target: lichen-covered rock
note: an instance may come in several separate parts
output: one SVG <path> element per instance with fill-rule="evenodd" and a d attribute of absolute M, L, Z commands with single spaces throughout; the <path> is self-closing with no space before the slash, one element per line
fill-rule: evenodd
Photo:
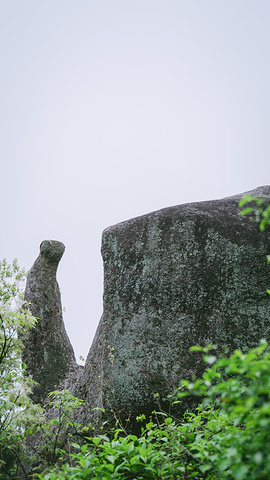
<path fill-rule="evenodd" d="M 103 233 L 102 252 L 104 263 L 104 311 L 94 341 L 86 362 L 83 385 L 85 398 L 93 406 L 111 406 L 125 418 L 130 414 L 132 419 L 138 414 L 149 413 L 158 406 L 153 396 L 159 392 L 162 407 L 168 408 L 167 395 L 172 393 L 178 386 L 181 378 L 190 378 L 194 375 L 200 375 L 204 367 L 200 355 L 188 350 L 193 345 L 216 344 L 220 350 L 255 346 L 262 337 L 270 340 L 270 299 L 266 292 L 269 287 L 270 267 L 266 261 L 266 254 L 270 252 L 269 233 L 259 231 L 257 224 L 240 215 L 238 203 L 242 195 L 219 200 L 188 204 L 163 209 L 107 228 Z M 270 187 L 266 185 L 249 193 L 259 196 L 270 195 Z"/>
<path fill-rule="evenodd" d="M 59 290 L 56 278 L 57 265 L 64 252 L 64 244 L 53 241 L 42 242 L 41 251 L 28 276 L 25 299 L 31 303 L 32 313 L 39 318 L 37 327 L 32 330 L 25 344 L 23 359 L 28 367 L 28 371 L 39 384 L 34 391 L 34 401 L 42 401 L 48 392 L 59 387 L 66 388 L 86 402 L 86 408 L 78 412 L 78 420 L 83 423 L 94 422 L 99 416 L 98 411 L 89 411 L 96 407 L 105 407 L 108 412 L 113 411 L 123 419 L 130 417 L 131 429 L 136 430 L 135 416 L 150 413 L 159 407 L 154 396 L 158 393 L 162 409 L 168 409 L 168 396 L 178 387 L 181 379 L 201 375 L 204 367 L 200 354 L 188 350 L 193 345 L 217 344 L 219 351 L 256 346 L 261 338 L 270 339 L 270 299 L 266 291 L 270 284 L 270 267 L 266 261 L 266 254 L 270 253 L 269 232 L 259 232 L 257 224 L 240 215 L 239 202 L 242 195 L 219 200 L 189 204 L 166 208 L 110 227 L 103 232 L 102 251 L 104 263 L 104 306 L 103 313 L 84 368 L 76 365 L 73 351 L 63 324 Z M 270 196 L 270 185 L 248 192 L 259 197 Z M 187 403 L 176 407 L 175 414 L 180 416 Z"/>
<path fill-rule="evenodd" d="M 39 384 L 34 387 L 33 396 L 35 402 L 43 402 L 49 392 L 55 390 L 62 382 L 66 381 L 68 377 L 76 367 L 74 352 L 68 337 L 63 323 L 61 301 L 59 287 L 56 278 L 57 268 L 65 249 L 63 243 L 56 241 L 46 240 L 41 243 L 40 248 L 40 254 L 33 265 L 28 275 L 27 280 L 25 294 L 25 301 L 30 303 L 30 309 L 33 315 L 39 319 L 35 328 L 31 330 L 26 340 L 24 340 L 24 348 L 22 357 L 27 366 L 27 373 L 32 375 L 33 379 Z"/>

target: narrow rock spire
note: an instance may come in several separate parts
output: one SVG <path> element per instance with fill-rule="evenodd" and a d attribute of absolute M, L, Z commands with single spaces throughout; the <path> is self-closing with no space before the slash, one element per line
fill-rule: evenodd
<path fill-rule="evenodd" d="M 38 384 L 34 387 L 33 398 L 35 402 L 42 402 L 47 394 L 58 387 L 61 381 L 66 378 L 71 368 L 76 365 L 74 353 L 63 322 L 61 301 L 59 287 L 56 278 L 57 268 L 65 250 L 64 244 L 60 242 L 51 240 L 44 240 L 40 246 L 40 253 L 33 265 L 28 275 L 25 292 L 25 301 L 30 303 L 30 309 L 33 315 L 39 319 L 35 328 L 31 330 L 29 335 L 24 342 L 24 347 L 22 358 L 27 366 L 27 373 L 31 375 Z"/>

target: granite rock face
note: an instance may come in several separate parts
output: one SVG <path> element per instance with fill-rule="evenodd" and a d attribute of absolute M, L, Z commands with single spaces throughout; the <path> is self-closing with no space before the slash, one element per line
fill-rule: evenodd
<path fill-rule="evenodd" d="M 186 204 L 163 209 L 110 227 L 103 232 L 102 253 L 104 264 L 104 306 L 103 313 L 84 368 L 76 367 L 73 351 L 63 325 L 59 291 L 56 279 L 56 269 L 65 247 L 59 242 L 42 242 L 40 255 L 29 273 L 25 296 L 26 300 L 31 302 L 31 310 L 40 320 L 25 344 L 24 359 L 29 371 L 40 385 L 35 391 L 36 402 L 60 384 L 67 387 L 87 404 L 87 408 L 79 414 L 82 422 L 96 421 L 89 409 L 97 407 L 113 408 L 124 419 L 130 416 L 131 429 L 136 430 L 135 417 L 142 413 L 149 414 L 158 407 L 154 395 L 158 393 L 162 409 L 168 409 L 167 396 L 177 388 L 181 379 L 200 375 L 205 368 L 199 353 L 189 351 L 189 346 L 215 344 L 221 352 L 225 349 L 229 352 L 236 348 L 255 347 L 261 338 L 270 339 L 270 299 L 266 291 L 270 284 L 270 267 L 266 261 L 266 254 L 270 253 L 269 232 L 260 232 L 257 224 L 240 215 L 239 202 L 241 195 L 214 201 Z M 259 197 L 270 196 L 270 185 L 248 192 Z M 181 414 L 186 405 L 181 405 L 175 415 Z"/>
<path fill-rule="evenodd" d="M 61 382 L 65 381 L 72 370 L 76 368 L 75 356 L 70 342 L 65 329 L 62 317 L 62 308 L 59 287 L 56 278 L 57 268 L 65 249 L 63 243 L 56 241 L 46 240 L 41 243 L 40 248 L 40 254 L 28 274 L 25 293 L 25 298 L 26 302 L 30 302 L 30 309 L 33 315 L 39 319 L 35 328 L 31 330 L 29 336 L 24 341 L 23 360 L 27 366 L 27 371 L 39 385 L 34 386 L 33 397 L 34 401 L 38 403 L 42 403 L 48 393 L 57 388 Z"/>
<path fill-rule="evenodd" d="M 161 407 L 168 408 L 167 396 L 178 387 L 180 379 L 200 375 L 204 368 L 200 354 L 189 352 L 189 346 L 215 343 L 221 352 L 225 347 L 230 351 L 236 348 L 256 346 L 261 338 L 270 339 L 270 299 L 266 292 L 270 282 L 270 267 L 266 261 L 266 254 L 270 252 L 269 233 L 259 231 L 257 224 L 239 214 L 240 195 L 219 200 L 188 204 L 163 209 L 110 227 L 103 232 L 102 253 L 104 264 L 104 310 L 95 338 L 87 359 L 84 375 L 85 394 L 91 404 L 98 402 L 121 412 L 122 418 L 131 415 L 131 425 L 137 414 L 149 413 L 158 408 L 154 395 L 159 392 Z M 259 196 L 270 195 L 270 186 L 265 186 L 249 193 Z M 109 354 L 113 346 L 114 360 Z"/>

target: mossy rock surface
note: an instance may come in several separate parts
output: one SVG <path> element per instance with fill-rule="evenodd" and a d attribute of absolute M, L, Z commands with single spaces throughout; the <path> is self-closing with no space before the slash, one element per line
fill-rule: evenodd
<path fill-rule="evenodd" d="M 66 388 L 86 402 L 87 406 L 79 415 L 78 420 L 84 423 L 97 420 L 100 414 L 89 411 L 95 407 L 103 407 L 118 414 L 124 419 L 131 415 L 131 430 L 136 431 L 136 415 L 149 414 L 156 409 L 169 407 L 167 395 L 173 393 L 183 378 L 191 379 L 202 374 L 204 367 L 201 354 L 189 351 L 190 346 L 215 344 L 220 352 L 230 352 L 237 348 L 254 348 L 262 337 L 270 341 L 270 298 L 266 291 L 270 284 L 270 267 L 266 261 L 266 255 L 270 253 L 269 233 L 260 231 L 257 224 L 244 216 L 240 216 L 239 201 L 244 194 L 215 201 L 186 204 L 163 209 L 110 227 L 103 232 L 102 253 L 104 264 L 104 306 L 103 313 L 84 368 L 76 365 L 73 350 L 63 325 L 60 295 L 56 277 L 57 267 L 65 248 L 61 242 L 42 241 L 40 254 L 29 273 L 25 295 L 26 300 L 31 302 L 32 313 L 40 319 L 26 341 L 23 357 L 35 381 L 39 383 L 34 389 L 34 401 L 42 401 L 50 390 Z M 270 196 L 270 185 L 248 192 L 255 196 Z M 188 405 L 183 402 L 173 413 L 180 416 Z M 159 394 L 159 406 L 155 398 Z"/>
<path fill-rule="evenodd" d="M 181 205 L 160 210 L 110 227 L 103 232 L 102 251 L 104 263 L 104 305 L 103 316 L 87 360 L 84 379 L 92 391 L 89 397 L 93 398 L 94 377 L 99 385 L 99 392 L 103 388 L 111 404 L 125 416 L 132 412 L 132 417 L 158 408 L 154 395 L 159 392 L 161 405 L 168 408 L 167 396 L 177 388 L 181 379 L 200 375 L 204 367 L 200 354 L 188 352 L 192 345 L 206 345 L 210 343 L 217 345 L 220 351 L 256 346 L 261 338 L 270 339 L 270 319 L 269 315 L 270 299 L 266 292 L 270 282 L 270 268 L 265 259 L 270 250 L 268 231 L 260 232 L 257 224 L 240 215 L 239 201 L 243 194 L 219 200 Z M 248 193 L 259 196 L 270 195 L 270 186 L 265 186 Z M 109 353 L 110 347 L 114 348 L 113 366 Z"/>

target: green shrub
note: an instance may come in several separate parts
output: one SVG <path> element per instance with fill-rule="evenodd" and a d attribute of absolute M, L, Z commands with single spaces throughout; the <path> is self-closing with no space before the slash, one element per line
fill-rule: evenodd
<path fill-rule="evenodd" d="M 32 379 L 26 375 L 26 365 L 22 363 L 21 356 L 24 338 L 28 333 L 30 329 L 35 327 L 36 320 L 32 315 L 23 300 L 23 294 L 21 286 L 25 278 L 25 271 L 19 267 L 16 259 L 10 266 L 5 259 L 0 264 L 0 475 L 0 479 L 16 478 L 18 472 L 25 478 L 31 478 L 33 471 L 40 472 L 49 466 L 56 464 L 65 454 L 61 447 L 68 448 L 71 437 L 82 428 L 73 419 L 74 411 L 81 407 L 82 402 L 66 391 L 57 391 L 50 394 L 45 410 L 31 401 L 31 394 L 34 383 Z M 50 410 L 50 417 L 46 419 L 46 410 Z"/>
<path fill-rule="evenodd" d="M 69 464 L 63 465 L 61 471 L 57 469 L 38 477 L 43 480 L 70 479 L 96 480 L 119 479 L 194 479 L 199 480 L 203 479 L 261 480 L 270 478 L 270 351 L 265 341 L 260 346 L 246 353 L 236 350 L 230 357 L 217 360 L 214 355 L 205 355 L 204 359 L 211 367 L 207 368 L 202 378 L 194 382 L 184 381 L 175 394 L 176 400 L 171 400 L 178 403 L 185 395 L 195 395 L 204 398 L 196 414 L 187 412 L 182 421 L 171 418 L 163 412 L 153 413 L 153 417 L 142 431 L 141 436 L 127 435 L 120 429 L 112 430 L 110 438 L 104 435 L 86 439 L 88 444 L 81 446 L 78 453 L 71 455 Z M 208 351 L 194 346 L 192 350 Z"/>
<path fill-rule="evenodd" d="M 24 304 L 21 283 L 25 277 L 25 271 L 20 269 L 15 259 L 10 266 L 5 259 L 0 264 L 0 469 L 3 479 L 16 475 L 18 467 L 23 468 L 23 459 L 25 455 L 25 439 L 34 424 L 42 422 L 42 413 L 40 408 L 32 403 L 29 396 L 34 382 L 25 375 L 25 366 L 21 360 L 21 351 L 23 344 L 23 338 L 35 324 L 36 320 L 27 309 L 27 305 Z"/>

